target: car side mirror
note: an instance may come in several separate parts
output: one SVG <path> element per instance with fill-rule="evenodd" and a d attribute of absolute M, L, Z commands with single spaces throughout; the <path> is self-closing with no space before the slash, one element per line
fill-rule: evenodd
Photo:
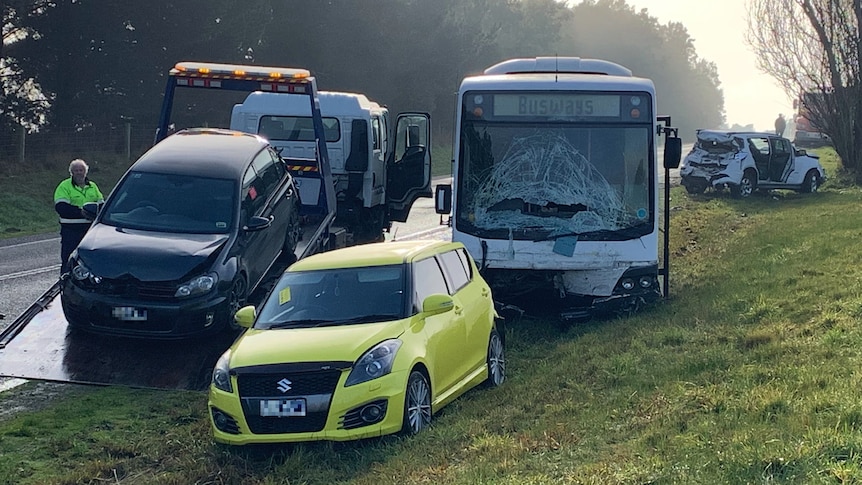
<path fill-rule="evenodd" d="M 82 214 L 87 220 L 92 221 L 96 218 L 102 207 L 103 203 L 95 202 L 91 202 L 89 203 L 85 203 L 82 208 Z"/>
<path fill-rule="evenodd" d="M 454 308 L 454 301 L 451 296 L 444 294 L 432 294 L 424 299 L 422 305 L 422 311 L 428 316 L 435 315 L 447 312 Z"/>
<path fill-rule="evenodd" d="M 245 328 L 250 328 L 252 325 L 256 317 L 256 310 L 255 306 L 250 305 L 241 308 L 235 313 L 234 318 L 235 323 L 239 326 Z"/>
<path fill-rule="evenodd" d="M 266 218 L 259 216 L 253 216 L 243 228 L 243 230 L 249 232 L 253 232 L 262 230 L 271 226 L 273 219 L 272 217 Z"/>
<path fill-rule="evenodd" d="M 674 169 L 679 167 L 682 151 L 682 142 L 681 138 L 675 136 L 673 137 L 669 137 L 665 138 L 663 161 L 665 169 Z"/>

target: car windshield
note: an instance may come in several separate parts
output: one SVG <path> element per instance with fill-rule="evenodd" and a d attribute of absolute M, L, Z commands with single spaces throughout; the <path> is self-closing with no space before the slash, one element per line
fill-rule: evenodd
<path fill-rule="evenodd" d="M 209 178 L 190 175 L 131 172 L 115 190 L 102 212 L 100 223 L 129 229 L 183 233 L 216 234 L 227 233 L 233 225 L 237 204 L 236 199 L 238 190 L 234 181 L 230 179 Z"/>
<path fill-rule="evenodd" d="M 345 268 L 284 273 L 264 304 L 254 326 L 259 329 L 282 328 L 297 328 L 318 326 L 347 325 L 385 321 L 406 318 L 404 265 L 386 265 L 355 268 Z"/>

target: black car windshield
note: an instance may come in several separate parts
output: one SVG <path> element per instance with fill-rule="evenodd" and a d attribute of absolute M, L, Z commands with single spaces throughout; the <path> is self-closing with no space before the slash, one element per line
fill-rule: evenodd
<path fill-rule="evenodd" d="M 101 222 L 108 225 L 131 229 L 181 233 L 214 234 L 227 233 L 233 225 L 237 206 L 236 198 L 238 190 L 233 179 L 206 178 L 193 175 L 131 172 L 114 191 L 101 215 Z"/>
<path fill-rule="evenodd" d="M 334 269 L 284 273 L 264 304 L 254 326 L 259 329 L 280 328 L 301 328 L 306 327 L 362 324 L 406 318 L 405 306 L 404 265 L 386 265 L 366 267 Z"/>

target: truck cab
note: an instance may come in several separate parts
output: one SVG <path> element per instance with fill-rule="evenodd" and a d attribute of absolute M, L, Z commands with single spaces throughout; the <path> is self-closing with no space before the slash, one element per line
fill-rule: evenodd
<path fill-rule="evenodd" d="M 430 116 L 425 113 L 405 113 L 398 116 L 394 124 L 387 108 L 358 93 L 319 91 L 318 97 L 335 190 L 337 211 L 336 224 L 345 227 L 355 243 L 383 240 L 383 232 L 390 228 L 392 220 L 404 222 L 414 200 L 421 196 L 430 197 Z M 316 146 L 309 105 L 296 97 L 258 91 L 250 93 L 242 103 L 233 106 L 230 123 L 231 129 L 257 134 L 266 137 L 285 159 L 314 159 Z M 297 172 L 301 197 L 316 196 L 315 187 L 303 187 L 301 173 L 310 168 L 293 164 L 293 170 Z"/>

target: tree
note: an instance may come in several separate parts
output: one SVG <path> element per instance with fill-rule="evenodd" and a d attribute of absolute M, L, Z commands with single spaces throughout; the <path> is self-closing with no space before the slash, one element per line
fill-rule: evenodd
<path fill-rule="evenodd" d="M 656 88 L 658 114 L 672 115 L 673 125 L 679 128 L 683 137 L 693 137 L 697 128 L 716 128 L 724 124 L 724 100 L 715 64 L 699 57 L 696 52 L 693 41 L 682 24 L 675 22 L 662 25 L 644 9 L 638 12 L 623 0 L 584 0 L 574 6 L 571 20 L 563 25 L 559 51 L 560 55 L 599 58 L 619 63 L 632 71 L 633 75 L 652 79 Z"/>
<path fill-rule="evenodd" d="M 48 111 L 51 107 L 52 95 L 43 91 L 39 83 L 29 76 L 16 58 L 12 56 L 18 44 L 27 40 L 39 40 L 39 33 L 25 22 L 42 14 L 53 5 L 47 0 L 7 0 L 0 3 L 0 69 L 0 123 L 12 127 L 22 126 L 29 132 L 37 131 L 39 127 L 46 123 Z"/>
<path fill-rule="evenodd" d="M 860 67 L 862 56 L 862 0 L 751 0 L 747 41 L 758 57 L 758 68 L 771 76 L 788 92 L 800 97 L 802 93 L 822 94 L 805 97 L 805 107 L 813 116 L 820 129 L 831 137 L 842 164 L 842 169 L 855 178 L 857 183 L 862 183 L 862 83 Z"/>

